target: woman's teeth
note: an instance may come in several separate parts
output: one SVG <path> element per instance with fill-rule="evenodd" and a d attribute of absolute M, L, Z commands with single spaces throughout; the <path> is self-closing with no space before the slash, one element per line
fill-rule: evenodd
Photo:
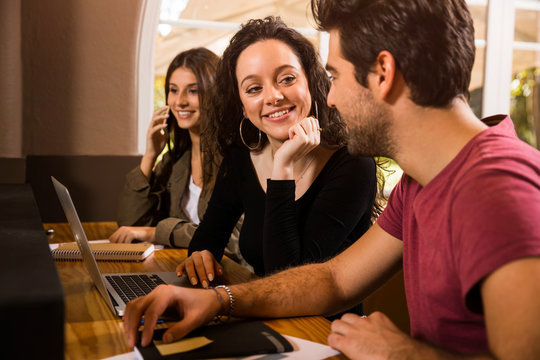
<path fill-rule="evenodd" d="M 274 118 L 282 116 L 285 114 L 287 114 L 290 110 L 289 109 L 285 110 L 284 110 L 273 113 L 267 116 L 270 118 Z"/>

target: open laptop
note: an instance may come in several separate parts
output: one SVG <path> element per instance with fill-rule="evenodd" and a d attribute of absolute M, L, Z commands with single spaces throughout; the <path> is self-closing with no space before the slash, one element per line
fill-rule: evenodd
<path fill-rule="evenodd" d="M 131 300 L 137 297 L 145 295 L 160 284 L 171 284 L 180 286 L 191 287 L 185 276 L 178 278 L 175 272 L 133 273 L 116 273 L 102 274 L 97 264 L 70 195 L 68 189 L 53 177 L 51 177 L 55 189 L 78 246 L 82 255 L 83 261 L 95 285 L 107 304 L 113 312 L 119 316 L 123 316 L 126 304 Z"/>

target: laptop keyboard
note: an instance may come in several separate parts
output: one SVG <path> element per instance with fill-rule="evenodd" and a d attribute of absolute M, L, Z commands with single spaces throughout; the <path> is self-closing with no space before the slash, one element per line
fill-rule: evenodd
<path fill-rule="evenodd" d="M 166 284 L 158 275 L 154 274 L 149 275 L 145 274 L 133 274 L 131 275 L 119 275 L 105 276 L 105 277 L 116 291 L 121 298 L 126 303 L 138 297 L 143 296 L 151 292 L 156 287 L 161 284 Z"/>

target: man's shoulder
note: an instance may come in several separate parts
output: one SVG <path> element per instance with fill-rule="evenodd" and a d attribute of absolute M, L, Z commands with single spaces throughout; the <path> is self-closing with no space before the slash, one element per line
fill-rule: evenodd
<path fill-rule="evenodd" d="M 515 177 L 531 177 L 537 180 L 540 173 L 540 152 L 536 149 L 515 137 L 498 135 L 488 136 L 488 137 L 477 143 L 469 155 L 461 171 L 464 178 L 489 173 L 493 175 L 498 174 L 502 176 Z"/>

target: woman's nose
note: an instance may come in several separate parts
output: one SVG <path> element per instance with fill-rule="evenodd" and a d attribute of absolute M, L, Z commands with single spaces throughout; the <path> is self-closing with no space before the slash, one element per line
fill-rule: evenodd
<path fill-rule="evenodd" d="M 282 93 L 277 87 L 273 86 L 269 87 L 267 87 L 265 93 L 265 102 L 269 105 L 271 105 L 279 103 L 284 97 Z"/>
<path fill-rule="evenodd" d="M 188 97 L 187 96 L 183 94 L 179 94 L 176 98 L 175 100 L 175 104 L 178 106 L 184 107 L 189 105 Z"/>

